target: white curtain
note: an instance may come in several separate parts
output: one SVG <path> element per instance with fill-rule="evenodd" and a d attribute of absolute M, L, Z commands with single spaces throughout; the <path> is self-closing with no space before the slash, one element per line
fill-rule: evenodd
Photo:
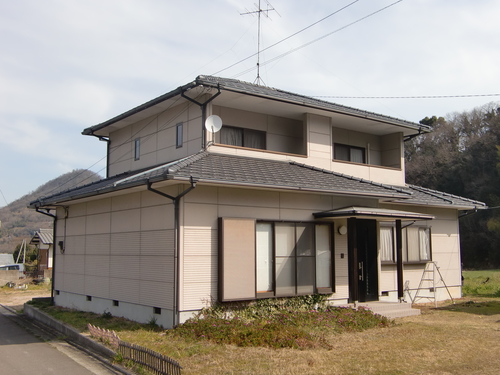
<path fill-rule="evenodd" d="M 265 292 L 273 290 L 273 246 L 272 241 L 273 237 L 272 232 L 272 225 L 268 223 L 258 223 L 256 227 L 256 242 L 257 252 L 256 256 L 257 270 L 257 292 Z"/>
<path fill-rule="evenodd" d="M 380 247 L 381 247 L 380 251 L 381 261 L 394 261 L 393 240 L 393 227 L 380 227 Z"/>
<path fill-rule="evenodd" d="M 419 228 L 415 227 L 408 227 L 410 228 L 406 228 L 407 232 L 407 240 L 408 260 L 409 262 L 413 262 L 420 261 L 420 249 L 419 242 L 420 244 L 419 237 Z"/>
<path fill-rule="evenodd" d="M 429 228 L 420 228 L 419 231 L 420 253 L 420 259 L 423 260 L 430 260 L 430 241 Z"/>
<path fill-rule="evenodd" d="M 351 148 L 350 153 L 351 158 L 350 161 L 353 162 L 360 163 L 364 163 L 364 153 L 362 149 L 355 148 Z"/>

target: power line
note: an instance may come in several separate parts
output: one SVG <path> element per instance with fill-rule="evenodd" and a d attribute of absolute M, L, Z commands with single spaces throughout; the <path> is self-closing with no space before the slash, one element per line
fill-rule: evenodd
<path fill-rule="evenodd" d="M 428 99 L 451 98 L 459 98 L 482 97 L 487 97 L 500 96 L 500 94 L 466 94 L 464 95 L 433 95 L 411 96 L 313 96 L 311 97 L 318 98 L 345 99 Z"/>

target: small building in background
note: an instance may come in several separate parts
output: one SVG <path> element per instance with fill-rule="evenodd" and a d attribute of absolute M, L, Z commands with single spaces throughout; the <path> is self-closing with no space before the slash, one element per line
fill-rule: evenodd
<path fill-rule="evenodd" d="M 35 233 L 30 242 L 30 245 L 35 245 L 38 250 L 38 270 L 37 275 L 40 277 L 51 278 L 52 267 L 53 263 L 53 229 L 41 229 Z"/>

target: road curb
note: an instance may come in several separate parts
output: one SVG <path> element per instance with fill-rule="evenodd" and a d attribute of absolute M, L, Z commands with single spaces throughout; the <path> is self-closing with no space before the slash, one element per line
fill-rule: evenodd
<path fill-rule="evenodd" d="M 66 337 L 68 341 L 91 355 L 99 359 L 115 369 L 125 375 L 133 375 L 121 366 L 117 366 L 111 362 L 115 358 L 116 352 L 102 344 L 82 334 L 72 327 L 67 325 L 64 323 L 53 318 L 53 317 L 26 303 L 24 306 L 23 313 L 26 317 L 36 321 L 47 327 L 52 328 Z"/>

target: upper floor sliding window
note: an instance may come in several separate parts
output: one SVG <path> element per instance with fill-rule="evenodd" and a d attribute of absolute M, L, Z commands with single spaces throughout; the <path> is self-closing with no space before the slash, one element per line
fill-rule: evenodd
<path fill-rule="evenodd" d="M 431 247 L 431 233 L 429 227 L 418 227 L 410 226 L 402 229 L 402 241 L 403 263 L 422 263 L 432 260 Z M 382 263 L 396 263 L 395 228 L 390 226 L 380 226 L 380 258 Z"/>
<path fill-rule="evenodd" d="M 265 150 L 266 148 L 266 134 L 265 132 L 252 129 L 243 128 L 228 126 L 223 126 L 220 132 L 220 142 L 221 144 Z"/>
<path fill-rule="evenodd" d="M 348 161 L 358 163 L 366 163 L 366 152 L 364 148 L 358 147 L 342 144 L 334 143 L 334 160 Z"/>

